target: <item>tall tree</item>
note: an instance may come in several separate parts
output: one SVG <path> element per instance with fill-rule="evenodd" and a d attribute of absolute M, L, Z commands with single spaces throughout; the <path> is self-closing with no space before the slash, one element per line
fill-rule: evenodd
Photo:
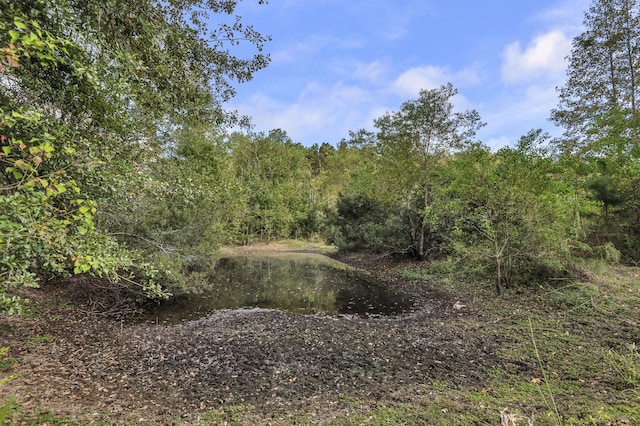
<path fill-rule="evenodd" d="M 403 103 L 399 111 L 386 114 L 375 121 L 377 145 L 382 163 L 381 170 L 385 175 L 380 190 L 402 195 L 401 201 L 409 208 L 417 207 L 417 214 L 412 225 L 418 256 L 424 257 L 425 253 L 426 224 L 424 214 L 430 205 L 432 197 L 432 179 L 437 170 L 438 164 L 447 154 L 463 149 L 473 143 L 476 132 L 484 125 L 477 111 L 454 112 L 452 98 L 458 93 L 450 83 L 433 90 L 421 90 L 418 99 Z"/>
<path fill-rule="evenodd" d="M 256 236 L 268 241 L 275 237 L 280 238 L 296 237 L 304 223 L 308 219 L 312 202 L 311 179 L 311 169 L 307 157 L 307 150 L 301 145 L 292 141 L 283 130 L 277 129 L 271 131 L 266 135 L 261 133 L 248 135 L 237 134 L 231 135 L 229 147 L 233 154 L 233 162 L 237 179 L 245 190 L 246 204 L 246 214 L 244 219 L 245 235 L 248 240 Z"/>
<path fill-rule="evenodd" d="M 639 88 L 640 66 L 640 6 L 636 0 L 594 0 L 584 19 L 585 31 L 574 39 L 572 51 L 569 57 L 568 78 L 564 86 L 559 89 L 560 101 L 558 108 L 552 112 L 552 120 L 566 129 L 563 148 L 566 152 L 598 151 L 610 148 L 609 143 L 616 142 L 617 148 L 628 153 L 634 150 L 639 156 L 640 130 L 640 95 Z M 606 134 L 612 127 L 616 128 L 620 137 L 616 139 L 608 138 Z"/>
<path fill-rule="evenodd" d="M 589 216 L 587 241 L 596 246 L 612 244 L 630 258 L 636 261 L 640 246 L 637 242 L 637 227 L 631 222 L 637 215 L 637 204 L 634 200 L 637 192 L 638 172 L 637 165 L 640 153 L 640 3 L 636 0 L 594 0 L 584 19 L 585 31 L 574 39 L 572 52 L 569 58 L 568 78 L 566 84 L 559 90 L 560 102 L 558 108 L 552 112 L 552 119 L 566 129 L 564 137 L 558 141 L 560 150 L 568 156 L 575 156 L 571 163 L 578 168 L 592 199 L 600 203 L 602 207 L 600 214 Z"/>

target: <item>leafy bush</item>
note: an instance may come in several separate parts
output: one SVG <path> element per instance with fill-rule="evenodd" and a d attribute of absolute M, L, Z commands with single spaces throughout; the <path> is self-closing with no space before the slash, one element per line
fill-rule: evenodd
<path fill-rule="evenodd" d="M 604 261 L 609 264 L 618 264 L 621 259 L 621 252 L 617 249 L 613 243 L 607 242 L 606 244 L 599 246 L 593 247 L 593 250 L 596 255 Z"/>
<path fill-rule="evenodd" d="M 404 251 L 411 246 L 410 228 L 402 213 L 399 209 L 385 208 L 370 198 L 364 195 L 341 195 L 337 202 L 336 215 L 329 220 L 328 229 L 333 232 L 327 236 L 328 242 L 334 244 L 342 251 L 366 251 L 371 252 Z"/>
<path fill-rule="evenodd" d="M 78 45 L 61 37 L 55 37 L 15 7 L 11 7 L 0 15 L 0 67 L 5 83 L 0 88 L 0 189 L 0 312 L 17 313 L 21 312 L 20 299 L 9 292 L 21 287 L 37 287 L 40 280 L 86 273 L 119 282 L 139 285 L 121 272 L 134 266 L 134 255 L 126 250 L 115 239 L 96 229 L 94 219 L 97 209 L 94 197 L 77 182 L 77 178 L 89 180 L 92 166 L 101 162 L 91 149 L 87 149 L 89 142 L 85 137 L 79 136 L 76 129 L 60 118 L 62 112 L 49 105 L 43 105 L 31 100 L 30 91 L 40 92 L 42 88 L 38 79 L 45 75 L 59 76 L 68 86 L 63 92 L 100 90 L 102 85 L 93 79 L 90 68 L 86 66 Z M 161 294 L 161 288 L 151 280 L 139 284 L 148 294 Z"/>

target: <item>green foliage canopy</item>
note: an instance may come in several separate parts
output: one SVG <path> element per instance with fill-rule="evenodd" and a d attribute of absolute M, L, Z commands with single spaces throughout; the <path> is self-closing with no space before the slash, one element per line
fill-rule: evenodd
<path fill-rule="evenodd" d="M 142 183 L 154 186 L 146 172 L 163 157 L 175 129 L 198 123 L 217 125 L 238 118 L 221 110 L 221 104 L 234 94 L 233 83 L 248 81 L 253 73 L 267 65 L 268 57 L 260 52 L 267 39 L 232 15 L 237 1 L 182 1 L 160 2 L 145 0 L 56 1 L 44 0 L 9 2 L 2 0 L 0 4 L 0 163 L 0 243 L 3 247 L 0 257 L 1 303 L 15 305 L 5 291 L 10 287 L 36 284 L 38 276 L 48 277 L 87 272 L 113 279 L 126 278 L 119 271 L 131 269 L 134 254 L 125 250 L 105 231 L 117 232 L 126 218 L 117 207 L 123 193 L 135 193 Z M 254 46 L 256 53 L 247 59 L 234 56 L 229 49 L 242 41 Z M 217 15 L 230 16 L 210 32 L 211 22 Z M 101 220 L 97 228 L 95 217 L 103 211 L 113 220 Z M 147 280 L 148 290 L 160 294 L 155 282 Z"/>

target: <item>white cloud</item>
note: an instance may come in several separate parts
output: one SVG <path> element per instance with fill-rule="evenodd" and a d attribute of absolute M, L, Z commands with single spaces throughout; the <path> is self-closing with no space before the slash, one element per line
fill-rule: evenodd
<path fill-rule="evenodd" d="M 424 66 L 410 69 L 401 74 L 393 83 L 393 88 L 402 94 L 415 96 L 422 89 L 428 90 L 436 88 L 450 80 L 449 74 L 444 68 L 433 66 Z"/>
<path fill-rule="evenodd" d="M 271 56 L 273 63 L 288 63 L 293 62 L 300 59 L 300 56 L 304 56 L 308 55 L 317 48 L 311 43 L 299 42 L 288 46 L 286 48 L 273 53 Z"/>
<path fill-rule="evenodd" d="M 379 59 L 370 63 L 356 62 L 350 64 L 349 77 L 353 78 L 357 81 L 363 81 L 376 84 L 381 84 L 387 81 L 385 77 L 389 74 L 389 65 Z"/>
<path fill-rule="evenodd" d="M 335 143 L 348 136 L 348 131 L 370 126 L 377 115 L 372 115 L 379 111 L 374 98 L 370 93 L 358 87 L 339 83 L 329 86 L 319 82 L 315 81 L 308 84 L 293 103 L 279 102 L 261 93 L 255 94 L 245 102 L 231 106 L 254 118 L 253 122 L 257 131 L 266 131 L 276 128 L 280 128 L 286 131 L 293 140 L 307 145 L 324 142 Z"/>
<path fill-rule="evenodd" d="M 489 112 L 483 119 L 489 124 L 484 128 L 480 130 L 478 136 L 482 141 L 493 149 L 508 145 L 514 145 L 520 137 L 531 129 L 541 128 L 555 136 L 560 136 L 561 130 L 550 124 L 549 117 L 551 109 L 557 106 L 558 99 L 556 89 L 549 85 L 533 85 L 493 100 L 489 105 L 485 105 L 484 110 Z"/>
<path fill-rule="evenodd" d="M 364 42 L 355 38 L 343 38 L 320 36 L 313 36 L 305 40 L 293 43 L 271 54 L 273 63 L 288 63 L 302 61 L 322 53 L 328 49 L 333 49 L 349 51 L 360 48 Z"/>
<path fill-rule="evenodd" d="M 504 61 L 502 65 L 502 78 L 507 83 L 520 83 L 539 79 L 556 80 L 563 75 L 566 68 L 565 57 L 571 52 L 571 41 L 562 31 L 554 30 L 538 36 L 523 50 L 519 40 L 506 46 L 504 53 Z"/>
<path fill-rule="evenodd" d="M 429 90 L 437 88 L 449 82 L 451 82 L 455 87 L 466 86 L 476 84 L 479 80 L 478 74 L 474 69 L 470 68 L 457 72 L 453 72 L 446 68 L 430 65 L 421 67 L 412 68 L 402 73 L 392 84 L 392 89 L 400 95 L 409 96 L 416 96 L 421 89 Z"/>
<path fill-rule="evenodd" d="M 566 33 L 574 35 L 582 31 L 583 27 L 582 22 L 585 15 L 579 11 L 586 11 L 589 7 L 591 0 L 563 0 L 539 13 L 536 17 L 537 20 L 551 25 L 555 28 L 560 28 Z"/>
<path fill-rule="evenodd" d="M 527 88 L 524 101 L 527 109 L 531 111 L 534 114 L 540 114 L 544 113 L 547 117 L 552 109 L 557 106 L 558 96 L 555 86 L 549 85 L 532 85 Z"/>

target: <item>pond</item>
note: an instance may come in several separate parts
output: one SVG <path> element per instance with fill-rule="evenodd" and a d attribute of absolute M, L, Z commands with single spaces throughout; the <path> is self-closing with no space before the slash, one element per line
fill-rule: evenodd
<path fill-rule="evenodd" d="M 397 315 L 410 311 L 414 306 L 414 300 L 408 295 L 390 290 L 384 283 L 376 282 L 348 266 L 323 255 L 303 253 L 276 253 L 267 255 L 222 258 L 216 263 L 208 279 L 210 287 L 201 294 L 175 297 L 171 302 L 150 307 L 143 319 L 147 321 L 173 323 L 195 319 L 206 316 L 215 310 L 258 307 L 298 313 L 329 316 L 347 314 L 362 316 L 381 315 Z"/>

